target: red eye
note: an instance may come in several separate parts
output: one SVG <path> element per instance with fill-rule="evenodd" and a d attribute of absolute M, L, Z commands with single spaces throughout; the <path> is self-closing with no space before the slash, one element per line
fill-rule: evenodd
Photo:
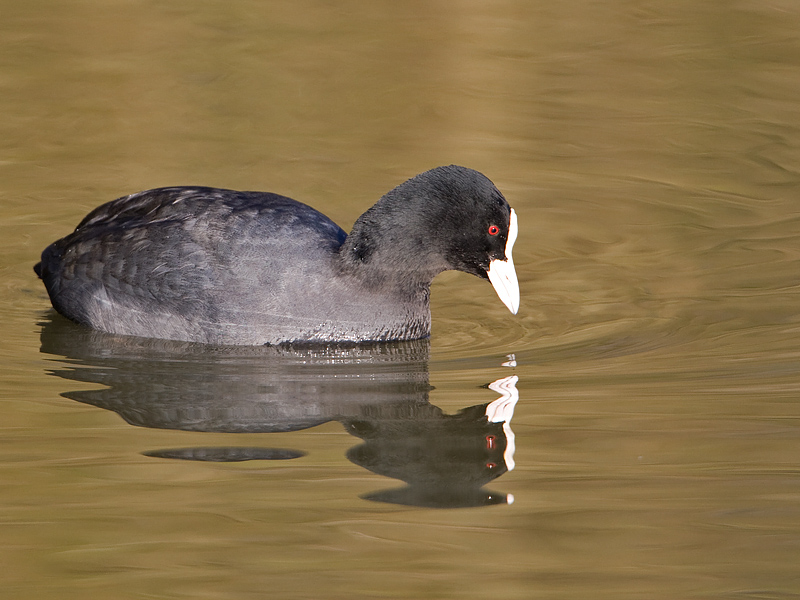
<path fill-rule="evenodd" d="M 488 231 L 489 235 L 494 236 L 495 236 L 499 233 L 499 229 L 500 228 L 495 225 L 491 225 L 490 227 L 489 225 Z"/>

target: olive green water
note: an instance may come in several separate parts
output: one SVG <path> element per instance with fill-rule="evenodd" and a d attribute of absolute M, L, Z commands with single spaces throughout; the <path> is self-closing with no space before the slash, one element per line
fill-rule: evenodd
<path fill-rule="evenodd" d="M 286 3 L 234 2 L 14 2 L 0 1 L 0 302 L 4 323 L 0 347 L 0 597 L 17 599 L 260 598 L 797 598 L 800 585 L 800 4 L 789 0 L 713 2 Z M 314 205 L 346 228 L 387 189 L 428 168 L 452 162 L 479 169 L 493 179 L 520 215 L 520 236 L 514 252 L 522 293 L 521 312 L 511 316 L 486 282 L 463 274 L 442 274 L 433 285 L 431 345 L 286 354 L 152 343 L 93 335 L 55 317 L 31 268 L 43 246 L 69 232 L 90 208 L 116 197 L 153 186 L 189 184 L 275 191 Z M 514 471 L 486 455 L 484 406 L 504 394 L 484 386 L 516 374 Z"/>

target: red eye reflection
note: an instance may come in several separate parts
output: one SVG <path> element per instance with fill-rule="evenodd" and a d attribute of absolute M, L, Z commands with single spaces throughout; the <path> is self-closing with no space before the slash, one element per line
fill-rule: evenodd
<path fill-rule="evenodd" d="M 499 233 L 499 229 L 500 228 L 495 225 L 491 225 L 490 227 L 489 225 L 488 231 L 489 235 L 494 236 L 495 236 Z"/>

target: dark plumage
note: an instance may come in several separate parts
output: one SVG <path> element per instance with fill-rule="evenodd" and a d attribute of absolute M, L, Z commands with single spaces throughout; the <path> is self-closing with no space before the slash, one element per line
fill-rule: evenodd
<path fill-rule="evenodd" d="M 273 344 L 295 341 L 363 341 L 413 339 L 430 335 L 429 284 L 443 270 L 456 269 L 491 279 L 501 298 L 515 313 L 520 298 L 510 252 L 516 235 L 516 216 L 495 186 L 482 174 L 459 166 L 439 167 L 414 177 L 386 194 L 357 220 L 350 235 L 313 208 L 277 194 L 198 187 L 161 188 L 130 195 L 102 205 L 87 215 L 73 233 L 47 247 L 35 269 L 43 280 L 56 311 L 75 321 L 111 333 L 221 344 Z"/>

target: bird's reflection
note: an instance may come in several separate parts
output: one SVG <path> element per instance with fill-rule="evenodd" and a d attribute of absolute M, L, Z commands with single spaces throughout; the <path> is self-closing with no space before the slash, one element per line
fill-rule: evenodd
<path fill-rule="evenodd" d="M 363 439 L 364 443 L 349 450 L 346 455 L 351 461 L 376 473 L 405 481 L 406 487 L 369 494 L 364 497 L 370 500 L 435 507 L 450 507 L 505 503 L 513 500 L 512 496 L 492 493 L 482 487 L 513 467 L 514 436 L 509 424 L 517 400 L 516 375 L 493 382 L 489 387 L 502 395 L 492 403 L 466 408 L 454 415 L 447 415 L 430 403 L 411 419 L 350 419 L 344 423 L 350 433 Z"/>
<path fill-rule="evenodd" d="M 476 506 L 511 502 L 512 496 L 488 491 L 484 486 L 514 467 L 514 436 L 509 424 L 518 398 L 515 375 L 501 379 L 488 386 L 501 397 L 493 402 L 477 404 L 450 416 L 429 402 L 428 361 L 430 348 L 427 340 L 386 344 L 289 347 L 223 347 L 116 336 L 88 330 L 51 313 L 42 325 L 41 352 L 56 356 L 61 365 L 49 373 L 69 380 L 104 384 L 105 389 L 65 392 L 64 397 L 116 412 L 128 423 L 145 427 L 191 431 L 266 433 L 295 431 L 338 420 L 347 431 L 363 441 L 346 453 L 349 460 L 373 472 L 405 482 L 404 487 L 367 494 L 364 498 L 375 501 L 434 507 Z M 146 455 L 166 458 L 222 462 L 289 459 L 305 454 L 298 450 L 238 447 L 199 447 L 145 451 Z"/>

